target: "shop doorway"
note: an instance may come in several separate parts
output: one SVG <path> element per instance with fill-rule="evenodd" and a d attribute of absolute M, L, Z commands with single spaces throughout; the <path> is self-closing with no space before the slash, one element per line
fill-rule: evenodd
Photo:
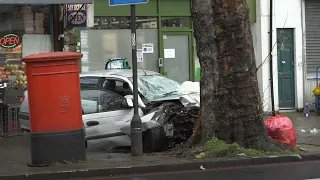
<path fill-rule="evenodd" d="M 190 43 L 191 33 L 163 33 L 163 61 L 164 59 L 163 67 L 163 71 L 165 75 L 174 80 L 180 83 L 182 83 L 185 81 L 189 81 L 191 73 L 190 72 Z"/>
<path fill-rule="evenodd" d="M 293 29 L 288 29 L 290 28 L 285 29 L 283 28 L 281 29 L 277 29 L 277 48 L 278 56 L 277 54 L 278 68 L 278 81 L 279 103 L 279 108 L 282 109 L 291 109 L 295 108 L 295 88 L 294 67 L 294 48 Z"/>

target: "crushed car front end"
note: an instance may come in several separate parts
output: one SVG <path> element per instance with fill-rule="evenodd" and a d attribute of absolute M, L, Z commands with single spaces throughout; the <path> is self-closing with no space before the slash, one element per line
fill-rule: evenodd
<path fill-rule="evenodd" d="M 149 104 L 150 112 L 141 118 L 142 122 L 143 140 L 144 148 L 144 152 L 150 152 L 161 151 L 166 149 L 171 148 L 186 141 L 190 138 L 193 133 L 194 128 L 198 119 L 200 106 L 200 97 L 198 93 L 188 94 L 184 95 L 179 98 L 173 98 L 169 100 L 157 101 L 153 103 Z M 130 136 L 130 120 L 121 128 L 121 131 Z"/>

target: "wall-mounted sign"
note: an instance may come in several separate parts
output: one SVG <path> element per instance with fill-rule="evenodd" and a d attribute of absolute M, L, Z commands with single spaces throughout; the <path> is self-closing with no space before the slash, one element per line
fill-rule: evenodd
<path fill-rule="evenodd" d="M 151 43 L 145 43 L 147 44 L 142 44 L 142 47 L 143 53 L 153 53 L 154 51 L 153 44 Z"/>
<path fill-rule="evenodd" d="M 17 36 L 19 35 L 13 34 L 8 34 L 4 35 L 4 36 L 0 38 L 0 46 L 4 48 L 14 48 L 20 45 L 22 41 L 21 37 Z"/>
<path fill-rule="evenodd" d="M 148 3 L 149 0 L 110 0 L 109 3 L 110 6 L 115 6 L 124 5 L 137 4 L 141 4 Z"/>
<path fill-rule="evenodd" d="M 68 4 L 67 7 L 67 18 L 68 26 L 75 27 L 86 27 L 87 25 L 87 12 L 86 5 L 80 4 Z"/>
<path fill-rule="evenodd" d="M 143 50 L 141 49 L 137 49 L 137 62 L 143 62 L 144 60 L 143 54 Z"/>

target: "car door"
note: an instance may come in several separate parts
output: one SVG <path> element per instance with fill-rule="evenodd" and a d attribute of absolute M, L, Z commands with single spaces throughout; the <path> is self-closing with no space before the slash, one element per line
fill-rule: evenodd
<path fill-rule="evenodd" d="M 123 96 L 123 97 L 127 97 L 132 99 L 133 101 L 133 90 L 132 92 L 133 87 L 132 83 L 128 80 L 130 79 L 123 79 L 112 77 L 104 77 L 103 79 L 102 77 L 101 83 L 102 89 L 106 89 L 110 91 L 114 92 Z M 141 98 L 139 97 L 138 96 L 139 111 L 139 115 L 142 116 L 143 116 L 143 111 L 142 113 L 141 107 L 145 107 L 145 105 Z"/>
<path fill-rule="evenodd" d="M 91 112 L 83 106 L 84 112 L 83 119 L 84 125 L 86 129 L 86 135 L 88 140 L 107 138 L 126 135 L 119 130 L 126 122 L 131 120 L 133 116 L 134 112 L 133 108 L 123 107 L 123 101 L 125 101 L 124 97 L 118 94 L 111 91 L 105 90 L 97 90 L 87 89 L 81 91 L 81 99 L 84 101 L 88 101 L 85 103 L 83 102 L 82 104 L 90 104 L 88 102 L 97 102 L 97 107 L 95 112 Z"/>

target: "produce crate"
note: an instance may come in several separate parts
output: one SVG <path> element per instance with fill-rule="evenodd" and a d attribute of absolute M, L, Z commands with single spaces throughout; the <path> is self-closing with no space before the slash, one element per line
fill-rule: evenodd
<path fill-rule="evenodd" d="M 20 127 L 18 115 L 20 108 L 21 107 L 17 105 L 5 106 L 7 105 L 2 105 L 0 108 L 1 118 L 0 123 L 2 126 L 0 131 L 0 135 L 3 136 L 12 136 L 19 135 L 23 134 L 23 133 Z"/>
<path fill-rule="evenodd" d="M 19 106 L 8 106 L 5 122 L 5 125 L 4 129 L 5 133 L 11 134 L 14 133 L 19 133 L 21 132 L 20 127 L 18 115 L 20 108 Z"/>
<path fill-rule="evenodd" d="M 20 104 L 21 98 L 22 97 L 25 90 L 25 88 L 18 88 L 6 87 L 2 87 L 4 88 L 0 88 L 0 100 L 1 100 L 3 105 L 13 105 Z"/>
<path fill-rule="evenodd" d="M 1 66 L 0 64 L 0 82 L 2 85 L 7 84 L 11 87 L 20 88 L 24 87 L 23 88 L 27 86 L 27 78 L 25 74 L 25 65 L 21 64 L 15 64 L 17 63 L 21 63 L 21 61 L 17 61 L 19 62 L 12 62 L 8 63 L 4 66 Z"/>

